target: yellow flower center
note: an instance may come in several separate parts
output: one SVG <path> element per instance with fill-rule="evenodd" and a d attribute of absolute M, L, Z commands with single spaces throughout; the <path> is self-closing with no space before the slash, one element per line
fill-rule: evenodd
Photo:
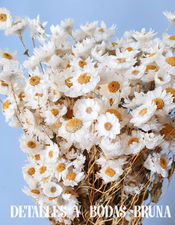
<path fill-rule="evenodd" d="M 117 58 L 118 63 L 125 63 L 126 61 L 126 59 L 124 58 Z"/>
<path fill-rule="evenodd" d="M 6 109 L 8 109 L 11 103 L 10 104 L 9 100 L 6 100 L 2 105 L 2 109 L 3 113 Z"/>
<path fill-rule="evenodd" d="M 43 177 L 43 182 L 45 185 L 46 181 L 47 183 L 48 177 L 45 177 L 44 179 Z"/>
<path fill-rule="evenodd" d="M 139 143 L 139 139 L 135 137 L 133 137 L 129 139 L 128 144 L 129 145 L 130 145 L 135 142 L 135 143 Z"/>
<path fill-rule="evenodd" d="M 58 172 L 62 172 L 65 168 L 65 164 L 63 163 L 59 163 L 56 169 Z"/>
<path fill-rule="evenodd" d="M 111 44 L 113 47 L 118 45 L 118 43 L 114 42 L 111 43 Z"/>
<path fill-rule="evenodd" d="M 36 161 L 40 160 L 40 156 L 41 155 L 37 154 L 35 156 L 34 154 L 34 158 Z"/>
<path fill-rule="evenodd" d="M 92 112 L 92 108 L 91 107 L 87 107 L 86 109 L 86 113 L 89 114 Z"/>
<path fill-rule="evenodd" d="M 6 83 L 2 80 L 1 81 L 1 85 L 4 87 L 8 87 L 8 84 Z"/>
<path fill-rule="evenodd" d="M 111 98 L 110 97 L 109 102 L 110 106 L 112 106 L 114 102 L 115 101 Z"/>
<path fill-rule="evenodd" d="M 170 35 L 168 39 L 171 40 L 175 40 L 175 35 Z"/>
<path fill-rule="evenodd" d="M 115 109 L 109 109 L 105 112 L 108 112 L 115 115 L 121 122 L 122 119 L 122 115 Z"/>
<path fill-rule="evenodd" d="M 130 52 L 131 51 L 133 51 L 133 48 L 131 47 L 127 47 L 126 50 Z"/>
<path fill-rule="evenodd" d="M 82 121 L 76 118 L 72 118 L 74 119 L 71 119 L 67 122 L 66 127 L 67 132 L 72 133 L 74 133 L 80 129 L 81 129 L 83 124 L 82 125 Z"/>
<path fill-rule="evenodd" d="M 72 194 L 73 196 L 74 192 L 71 190 L 66 190 L 65 193 L 68 194 Z"/>
<path fill-rule="evenodd" d="M 69 64 L 67 64 L 66 68 L 70 68 L 72 66 Z"/>
<path fill-rule="evenodd" d="M 173 98 L 173 102 L 175 102 L 175 90 L 171 88 L 166 88 L 166 93 L 168 93 L 172 94 Z"/>
<path fill-rule="evenodd" d="M 28 174 L 32 176 L 34 173 L 35 175 L 35 168 L 31 168 L 28 170 Z"/>
<path fill-rule="evenodd" d="M 74 180 L 76 176 L 76 173 L 75 173 L 71 171 L 67 174 L 66 179 L 70 180 Z"/>
<path fill-rule="evenodd" d="M 148 57 L 150 58 L 156 54 L 157 53 L 151 53 Z"/>
<path fill-rule="evenodd" d="M 39 168 L 40 175 L 41 174 L 42 174 L 46 171 L 47 167 L 45 166 L 43 166 Z"/>
<path fill-rule="evenodd" d="M 111 123 L 107 122 L 104 124 L 104 127 L 107 131 L 111 130 L 112 126 Z"/>
<path fill-rule="evenodd" d="M 54 128 L 59 129 L 61 127 L 62 123 L 59 121 L 58 121 L 54 123 L 53 126 Z"/>
<path fill-rule="evenodd" d="M 104 32 L 104 29 L 102 28 L 101 27 L 98 31 L 102 33 Z"/>
<path fill-rule="evenodd" d="M 12 60 L 13 59 L 12 55 L 6 52 L 4 52 L 2 57 L 8 59 L 8 60 Z"/>
<path fill-rule="evenodd" d="M 81 74 L 78 78 L 78 83 L 82 84 L 86 84 L 86 83 L 90 82 L 91 77 L 86 74 L 88 73 L 83 73 L 85 74 Z"/>
<path fill-rule="evenodd" d="M 49 157 L 52 158 L 53 158 L 53 151 L 49 151 Z"/>
<path fill-rule="evenodd" d="M 160 98 L 156 98 L 151 101 L 156 104 L 157 108 L 158 109 L 162 109 L 164 106 L 164 101 Z"/>
<path fill-rule="evenodd" d="M 165 139 L 169 139 L 173 137 L 175 135 L 175 131 L 174 127 L 169 124 L 165 124 L 163 128 L 161 129 L 160 133 L 162 136 L 163 134 Z"/>
<path fill-rule="evenodd" d="M 56 187 L 51 187 L 50 190 L 53 194 L 54 193 L 56 192 Z"/>
<path fill-rule="evenodd" d="M 145 73 L 148 73 L 150 69 L 151 70 L 154 70 L 156 72 L 159 70 L 157 66 L 149 64 L 146 66 Z"/>
<path fill-rule="evenodd" d="M 49 200 L 53 200 L 57 198 L 55 197 L 48 197 Z"/>
<path fill-rule="evenodd" d="M 167 163 L 165 159 L 164 158 L 160 158 L 160 166 L 164 169 L 168 168 L 167 167 Z"/>
<path fill-rule="evenodd" d="M 1 15 L 0 13 L 0 20 L 1 22 L 5 22 L 7 19 L 7 15 L 2 13 Z"/>
<path fill-rule="evenodd" d="M 56 116 L 59 114 L 59 110 L 54 108 L 53 108 L 50 110 L 53 115 Z"/>
<path fill-rule="evenodd" d="M 40 77 L 36 76 L 32 76 L 29 81 L 30 85 L 35 86 L 39 84 L 40 82 Z"/>
<path fill-rule="evenodd" d="M 173 66 L 175 66 L 175 56 L 170 57 L 166 58 L 166 62 L 170 65 Z"/>
<path fill-rule="evenodd" d="M 31 192 L 35 194 L 40 194 L 40 191 L 37 189 L 32 189 Z"/>
<path fill-rule="evenodd" d="M 72 84 L 71 79 L 74 77 L 70 76 L 72 77 L 68 77 L 65 81 L 65 85 L 70 88 L 72 85 L 73 87 L 73 82 Z"/>
<path fill-rule="evenodd" d="M 133 70 L 132 73 L 132 75 L 138 75 L 140 71 L 138 70 Z"/>
<path fill-rule="evenodd" d="M 147 112 L 147 108 L 144 108 L 140 110 L 138 114 L 141 116 L 144 116 Z"/>
<path fill-rule="evenodd" d="M 109 92 L 115 93 L 116 92 L 120 89 L 120 85 L 119 82 L 115 81 L 113 81 L 108 84 L 108 88 Z"/>
<path fill-rule="evenodd" d="M 18 98 L 21 100 L 19 101 L 23 101 L 24 96 L 24 92 L 23 91 L 19 93 Z"/>
<path fill-rule="evenodd" d="M 78 65 L 82 68 L 87 64 L 86 61 L 80 60 L 78 63 Z"/>
<path fill-rule="evenodd" d="M 35 96 L 39 97 L 43 97 L 43 94 L 41 93 L 36 93 Z"/>
<path fill-rule="evenodd" d="M 32 149 L 36 148 L 36 143 L 33 141 L 28 141 L 27 146 Z"/>
<path fill-rule="evenodd" d="M 113 169 L 109 168 L 108 167 L 105 171 L 105 174 L 110 177 L 113 177 L 115 175 L 115 171 Z"/>

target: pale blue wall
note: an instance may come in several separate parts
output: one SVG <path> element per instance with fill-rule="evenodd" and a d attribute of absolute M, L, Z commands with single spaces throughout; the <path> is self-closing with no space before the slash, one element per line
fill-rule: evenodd
<path fill-rule="evenodd" d="M 0 0 L 0 7 L 5 7 L 9 9 L 14 17 L 17 15 L 34 17 L 40 13 L 42 21 L 49 21 L 49 25 L 58 23 L 63 19 L 69 17 L 73 18 L 75 21 L 76 27 L 89 21 L 100 20 L 104 20 L 108 25 L 117 24 L 117 35 L 121 36 L 124 31 L 133 29 L 140 30 L 143 26 L 147 29 L 152 28 L 160 34 L 161 34 L 169 24 L 162 14 L 162 11 L 167 10 L 175 11 L 175 0 L 90 0 L 12 0 Z M 19 148 L 18 139 L 20 135 L 19 131 L 8 127 L 1 113 L 0 114 L 0 194 L 0 225 L 33 225 L 37 224 L 47 225 L 49 224 L 47 220 L 31 219 L 10 219 L 9 214 L 10 212 L 9 205 L 28 205 L 33 204 L 32 200 L 24 194 L 21 190 L 25 184 L 22 175 L 21 168 L 24 164 L 26 159 L 25 155 Z M 175 225 L 175 182 L 173 177 L 173 181 L 166 196 L 161 200 L 160 204 L 169 204 L 173 215 L 171 219 L 163 220 L 153 219 L 145 220 L 143 225 L 152 225 L 150 224 L 161 225 L 166 224 L 171 225 Z M 12 50 L 17 50 L 21 55 L 23 51 L 16 36 L 6 36 L 0 31 L 0 48 L 5 49 L 7 47 Z M 175 34 L 175 28 L 171 28 L 171 32 Z M 27 44 L 30 47 L 29 41 Z"/>

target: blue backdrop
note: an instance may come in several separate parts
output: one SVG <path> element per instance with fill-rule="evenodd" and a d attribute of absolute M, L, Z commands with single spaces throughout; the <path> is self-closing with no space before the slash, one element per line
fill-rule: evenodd
<path fill-rule="evenodd" d="M 14 17 L 19 15 L 33 18 L 40 14 L 41 18 L 41 21 L 49 21 L 48 25 L 60 23 L 61 20 L 70 17 L 75 20 L 75 26 L 96 20 L 104 20 L 108 26 L 115 24 L 117 25 L 117 30 L 116 35 L 120 37 L 125 30 L 139 30 L 143 27 L 147 29 L 152 28 L 157 32 L 159 36 L 164 32 L 168 25 L 168 22 L 161 12 L 166 10 L 175 11 L 175 0 L 169 0 L 117 0 L 0 0 L 0 7 L 5 7 L 9 9 Z M 10 218 L 10 205 L 34 205 L 33 201 L 22 192 L 21 190 L 25 184 L 22 176 L 21 167 L 25 164 L 26 158 L 25 154 L 19 149 L 18 139 L 21 133 L 20 130 L 9 128 L 5 122 L 1 112 L 0 113 L 0 194 L 0 225 L 36 225 L 40 224 L 45 225 L 49 225 L 49 222 L 45 219 L 33 219 L 29 218 L 23 219 Z M 175 225 L 175 179 L 173 179 L 167 193 L 158 204 L 169 205 L 171 210 L 172 215 L 172 219 L 144 219 L 144 225 L 152 225 L 150 224 L 161 225 L 166 224 L 171 225 Z M 5 36 L 0 30 L 0 48 L 4 49 L 8 48 L 13 51 L 18 51 L 19 55 L 22 55 L 23 51 L 19 41 L 15 35 L 9 36 Z M 171 34 L 175 34 L 175 27 L 170 30 Z M 27 41 L 26 45 L 30 48 L 31 44 Z"/>

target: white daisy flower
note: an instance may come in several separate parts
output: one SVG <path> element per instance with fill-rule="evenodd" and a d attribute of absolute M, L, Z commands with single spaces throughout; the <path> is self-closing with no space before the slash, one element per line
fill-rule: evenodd
<path fill-rule="evenodd" d="M 78 155 L 74 161 L 73 160 L 72 164 L 74 167 L 74 168 L 78 169 L 79 168 L 83 169 L 83 164 L 85 163 L 86 157 L 84 155 L 80 154 L 81 155 Z"/>
<path fill-rule="evenodd" d="M 85 175 L 84 176 L 84 172 L 82 172 L 80 168 L 76 169 L 72 169 L 70 168 L 66 170 L 65 170 L 62 176 L 63 180 L 63 184 L 66 186 L 71 186 L 71 187 L 75 186 L 84 179 Z"/>
<path fill-rule="evenodd" d="M 152 38 L 157 34 L 155 33 L 154 32 L 151 28 L 147 33 L 144 27 L 141 31 L 142 32 L 139 32 L 135 31 L 132 35 L 135 40 L 139 42 L 142 46 L 145 46 L 148 42 L 152 40 Z"/>
<path fill-rule="evenodd" d="M 75 217 L 77 217 L 76 209 L 78 206 L 78 200 L 74 198 L 75 199 L 70 199 L 66 201 L 60 206 L 58 206 L 58 208 L 60 211 L 58 215 L 59 220 L 59 222 L 61 222 L 67 225 L 71 225 L 72 219 L 73 221 Z M 66 219 L 65 216 L 63 216 L 59 217 L 59 215 L 66 215 Z"/>
<path fill-rule="evenodd" d="M 108 56 L 104 57 L 104 61 L 103 63 L 107 64 L 105 65 L 113 69 L 117 72 L 121 74 L 122 73 L 124 74 L 126 71 L 127 70 L 133 66 L 134 66 L 136 62 L 135 55 L 131 50 L 131 52 L 125 51 L 126 52 L 121 52 L 118 50 L 116 50 L 116 54 L 115 56 L 111 55 L 113 56 Z"/>
<path fill-rule="evenodd" d="M 99 136 L 113 138 L 115 138 L 116 135 L 120 133 L 120 124 L 118 118 L 114 115 L 108 112 L 104 114 L 102 114 L 97 118 L 97 122 L 95 126 L 98 137 Z"/>
<path fill-rule="evenodd" d="M 11 53 L 8 49 L 5 49 L 4 51 L 0 49 L 0 63 L 3 67 L 3 64 L 9 63 L 7 62 L 13 63 L 13 59 L 15 62 L 17 59 L 17 53 L 15 52 Z"/>
<path fill-rule="evenodd" d="M 58 183 L 62 178 L 63 172 L 65 171 L 70 164 L 68 160 L 67 162 L 64 158 L 59 158 L 55 164 L 54 174 L 55 176 L 58 180 Z"/>
<path fill-rule="evenodd" d="M 43 192 L 46 196 L 51 197 L 55 197 L 60 196 L 63 190 L 63 189 L 60 185 L 55 183 L 56 182 L 49 182 L 43 185 Z"/>
<path fill-rule="evenodd" d="M 84 95 L 95 89 L 100 79 L 100 78 L 98 75 L 98 71 L 94 68 L 89 68 L 88 70 L 83 72 L 83 74 L 81 71 L 76 74 L 74 73 L 68 82 L 68 85 L 66 81 L 66 90 L 63 90 L 65 95 L 71 97 L 77 97 L 83 95 Z"/>
<path fill-rule="evenodd" d="M 20 147 L 23 151 L 28 153 L 31 154 L 36 154 L 40 152 L 42 148 L 42 147 L 36 138 L 37 137 L 35 137 L 28 135 L 22 135 L 20 139 Z"/>
<path fill-rule="evenodd" d="M 25 111 L 23 111 L 21 118 L 22 119 L 23 127 L 24 129 L 28 130 L 28 134 L 32 134 L 31 135 L 36 132 L 36 130 L 38 127 L 35 116 L 35 114 L 30 111 L 30 110 L 26 108 Z"/>
<path fill-rule="evenodd" d="M 4 29 L 4 30 L 11 26 L 12 22 L 12 18 L 10 12 L 5 8 L 0 8 L 0 29 Z"/>
<path fill-rule="evenodd" d="M 36 184 L 36 186 L 31 189 L 30 189 L 26 187 L 23 188 L 23 192 L 27 195 L 29 196 L 36 201 L 39 202 L 39 199 L 43 199 L 43 196 L 42 191 Z"/>
<path fill-rule="evenodd" d="M 112 182 L 112 181 L 116 181 L 119 177 L 119 176 L 123 174 L 123 170 L 122 167 L 124 163 L 125 165 L 125 159 L 111 160 L 105 160 L 105 158 L 99 158 L 97 161 L 97 163 L 101 165 L 102 168 L 101 169 L 99 173 L 98 172 L 99 177 L 101 177 L 105 183 Z"/>
<path fill-rule="evenodd" d="M 86 59 L 89 55 L 91 51 L 95 44 L 94 39 L 86 38 L 88 39 L 85 39 L 81 42 L 76 43 L 75 46 L 72 47 L 72 51 L 76 57 L 83 57 L 81 58 Z"/>
<path fill-rule="evenodd" d="M 67 110 L 66 106 L 65 105 L 61 106 L 63 105 L 53 105 L 55 104 L 51 105 L 51 103 L 47 108 L 47 109 L 42 110 L 42 111 L 41 115 L 43 116 L 46 123 L 46 124 L 51 125 L 57 122 L 59 118 L 60 118 L 64 115 L 66 114 Z"/>
<path fill-rule="evenodd" d="M 36 165 L 34 164 L 28 164 L 26 165 L 22 168 L 23 176 L 25 180 L 29 186 L 31 188 L 37 187 L 36 186 L 37 182 L 37 179 L 35 177 L 36 169 Z"/>
<path fill-rule="evenodd" d="M 166 55 L 161 57 L 159 61 L 157 61 L 157 63 L 159 66 L 160 67 L 164 68 L 165 70 L 169 72 L 169 74 L 173 75 L 171 76 L 175 75 L 175 57 L 173 53 L 172 52 L 168 52 Z"/>
<path fill-rule="evenodd" d="M 144 72 L 146 68 L 147 67 L 143 64 L 139 65 L 141 66 L 136 66 L 132 67 L 127 71 L 125 77 L 126 75 L 127 79 L 132 80 L 137 80 L 141 78 L 142 78 L 143 74 L 144 76 Z"/>
<path fill-rule="evenodd" d="M 164 44 L 165 45 L 167 46 L 165 47 L 174 48 L 175 44 L 175 35 L 173 34 L 164 33 L 162 39 L 162 40 Z"/>
<path fill-rule="evenodd" d="M 52 178 L 54 174 L 53 175 L 54 167 L 52 165 L 44 162 L 45 163 L 42 163 L 36 166 L 36 172 L 35 176 L 38 181 L 43 181 L 43 183 L 47 183 L 48 178 L 52 179 L 50 178 Z"/>
<path fill-rule="evenodd" d="M 83 149 L 88 149 L 88 150 L 92 147 L 95 142 L 96 137 L 90 131 L 91 122 L 88 121 L 84 122 L 78 118 L 73 118 L 67 121 L 63 121 L 62 125 L 59 129 L 58 131 L 58 135 L 64 138 L 70 142 L 71 143 L 79 143 L 80 146 L 79 147 Z"/>
<path fill-rule="evenodd" d="M 145 66 L 144 76 L 141 77 L 141 80 L 144 82 L 148 82 L 153 81 L 156 74 L 159 70 L 159 66 L 154 62 L 153 63 L 147 64 Z"/>
<path fill-rule="evenodd" d="M 9 84 L 3 80 L 0 80 L 0 94 L 3 95 L 8 95 L 9 91 L 10 93 Z"/>
<path fill-rule="evenodd" d="M 58 159 L 60 152 L 59 148 L 58 148 L 57 144 L 53 143 L 51 143 L 48 147 L 47 145 L 45 149 L 44 150 L 45 155 L 44 158 L 46 163 L 55 163 Z"/>
<path fill-rule="evenodd" d="M 171 82 L 171 74 L 170 76 L 169 71 L 163 69 L 161 70 L 160 70 L 156 73 L 154 78 L 155 84 L 155 86 L 156 88 L 160 86 L 163 87 L 167 85 Z"/>
<path fill-rule="evenodd" d="M 43 46 L 34 49 L 34 55 L 31 55 L 33 56 L 29 57 L 29 59 L 24 61 L 23 66 L 26 68 L 30 71 L 35 70 L 38 65 L 42 62 L 44 62 L 48 63 L 48 62 L 52 56 L 53 54 L 54 56 L 55 50 L 55 46 L 53 42 L 51 41 L 47 42 L 49 43 L 44 43 Z"/>
<path fill-rule="evenodd" d="M 2 80 L 8 83 L 8 84 L 12 84 L 16 83 L 17 80 L 23 80 L 24 82 L 24 75 L 22 70 L 19 66 L 19 65 L 18 61 L 13 61 L 13 63 L 8 63 L 3 66 L 3 69 L 0 74 L 0 80 Z"/>
<path fill-rule="evenodd" d="M 11 24 L 12 25 L 5 30 L 6 35 L 12 34 L 16 34 L 21 38 L 24 31 L 27 27 L 28 26 L 27 19 L 27 18 L 16 17 L 16 21 L 15 22 Z"/>
<path fill-rule="evenodd" d="M 100 102 L 94 99 L 86 98 L 88 99 L 81 99 L 76 101 L 74 105 L 73 112 L 74 110 L 74 116 L 81 119 L 81 120 L 86 121 L 91 121 L 96 120 L 100 112 L 101 108 Z"/>
<path fill-rule="evenodd" d="M 163 88 L 159 87 L 157 88 L 153 91 L 149 91 L 146 95 L 148 103 L 150 102 L 152 104 L 156 105 L 158 111 L 159 110 L 164 111 L 167 115 L 174 107 L 175 109 L 175 104 L 173 102 L 173 98 L 171 94 L 166 92 L 166 90 L 162 90 L 162 89 Z"/>
<path fill-rule="evenodd" d="M 99 85 L 99 90 L 98 90 L 100 94 L 101 94 L 105 97 L 109 99 L 113 99 L 113 101 L 116 100 L 118 105 L 120 101 L 120 98 L 125 97 L 130 93 L 130 89 L 128 79 L 123 79 L 125 78 L 117 74 L 116 73 L 113 77 L 113 79 L 106 82 L 105 84 Z"/>
<path fill-rule="evenodd" d="M 121 145 L 120 140 L 112 140 L 108 138 L 102 138 L 99 144 L 100 147 L 105 155 L 106 158 L 114 158 L 123 154 L 122 143 Z"/>
<path fill-rule="evenodd" d="M 87 34 L 83 31 L 81 30 L 77 30 L 72 32 L 72 37 L 75 43 L 83 41 L 86 37 L 87 39 Z"/>
<path fill-rule="evenodd" d="M 65 31 L 66 32 L 69 34 L 73 33 L 72 32 L 72 30 L 74 26 L 74 20 L 70 18 L 67 19 L 63 21 L 61 21 L 61 26 Z"/>
<path fill-rule="evenodd" d="M 96 30 L 94 33 L 94 37 L 97 43 L 98 42 L 104 41 L 106 42 L 114 35 L 116 27 L 117 26 L 113 25 L 109 28 L 107 28 L 106 23 L 105 25 L 104 21 L 101 22 L 101 27 L 97 29 Z"/>
<path fill-rule="evenodd" d="M 38 40 L 40 43 L 44 43 L 44 42 L 47 38 L 48 35 L 46 35 L 44 27 L 47 25 L 47 22 L 45 22 L 41 24 L 40 21 L 40 17 L 39 15 L 34 19 L 27 18 L 28 25 L 30 29 L 30 32 L 31 38 Z"/>
<path fill-rule="evenodd" d="M 145 147 L 144 136 L 141 132 L 136 131 L 132 131 L 131 135 L 128 136 L 124 135 L 121 141 L 125 146 L 124 148 L 125 150 L 125 154 L 136 154 L 140 151 Z"/>
<path fill-rule="evenodd" d="M 81 25 L 80 27 L 83 32 L 87 34 L 86 35 L 93 37 L 91 36 L 93 36 L 96 29 L 97 29 L 98 21 L 95 21 L 91 23 L 86 23 L 85 25 Z"/>
<path fill-rule="evenodd" d="M 14 98 L 8 97 L 7 97 L 2 104 L 2 112 L 5 117 L 5 119 L 7 122 L 12 119 L 13 119 L 14 115 L 15 116 L 17 110 L 16 101 L 15 103 Z"/>
<path fill-rule="evenodd" d="M 161 135 L 157 135 L 153 133 L 146 133 L 144 137 L 145 144 L 146 148 L 150 149 L 154 149 L 156 146 L 160 145 L 163 141 L 163 137 Z"/>
<path fill-rule="evenodd" d="M 175 25 L 175 13 L 169 12 L 170 11 L 166 11 L 162 13 L 164 14 L 164 15 L 169 21 L 172 25 Z"/>
<path fill-rule="evenodd" d="M 158 173 L 159 174 L 163 176 L 161 177 L 167 177 L 168 175 L 168 171 L 171 167 L 172 161 L 167 154 L 163 154 L 153 153 L 152 155 L 150 154 L 144 163 L 144 167 L 149 170 L 150 170 L 154 173 Z"/>
<path fill-rule="evenodd" d="M 157 106 L 154 104 L 146 104 L 142 105 L 131 112 L 132 117 L 134 117 L 129 121 L 135 125 L 133 126 L 139 126 L 143 124 L 148 122 L 154 114 L 156 112 Z"/>

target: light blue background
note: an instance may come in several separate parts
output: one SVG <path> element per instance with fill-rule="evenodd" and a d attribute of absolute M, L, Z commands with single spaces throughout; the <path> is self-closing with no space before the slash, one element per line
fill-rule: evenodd
<path fill-rule="evenodd" d="M 14 17 L 19 15 L 22 16 L 28 16 L 32 18 L 36 17 L 39 13 L 41 16 L 41 21 L 49 21 L 48 25 L 60 23 L 61 20 L 70 17 L 75 20 L 76 28 L 81 24 L 85 24 L 87 21 L 104 20 L 108 26 L 115 24 L 117 25 L 117 34 L 120 38 L 124 31 L 133 29 L 140 30 L 143 26 L 147 29 L 152 28 L 160 34 L 165 31 L 166 27 L 168 26 L 168 22 L 162 14 L 162 12 L 166 10 L 175 11 L 175 0 L 92 0 L 13 0 L 0 0 L 0 7 L 5 7 L 9 9 Z M 21 190 L 25 184 L 22 176 L 21 167 L 25 164 L 26 158 L 25 154 L 19 149 L 18 139 L 21 133 L 19 130 L 9 128 L 5 122 L 1 112 L 0 115 L 0 225 L 36 225 L 40 224 L 47 225 L 50 223 L 45 219 L 10 219 L 10 205 L 34 205 L 33 201 L 22 192 Z M 172 219 L 144 219 L 144 225 L 149 225 L 153 224 L 160 225 L 166 224 L 171 225 L 175 224 L 175 180 L 174 178 L 167 193 L 158 204 L 169 205 L 171 210 L 172 215 Z M 22 56 L 23 50 L 16 36 L 4 36 L 3 32 L 0 31 L 0 48 L 4 49 L 8 48 L 13 51 L 17 50 L 20 56 L 21 54 Z M 171 33 L 175 34 L 175 28 L 171 28 Z M 29 49 L 31 45 L 27 40 L 26 44 Z M 22 61 L 23 57 L 20 58 Z"/>

